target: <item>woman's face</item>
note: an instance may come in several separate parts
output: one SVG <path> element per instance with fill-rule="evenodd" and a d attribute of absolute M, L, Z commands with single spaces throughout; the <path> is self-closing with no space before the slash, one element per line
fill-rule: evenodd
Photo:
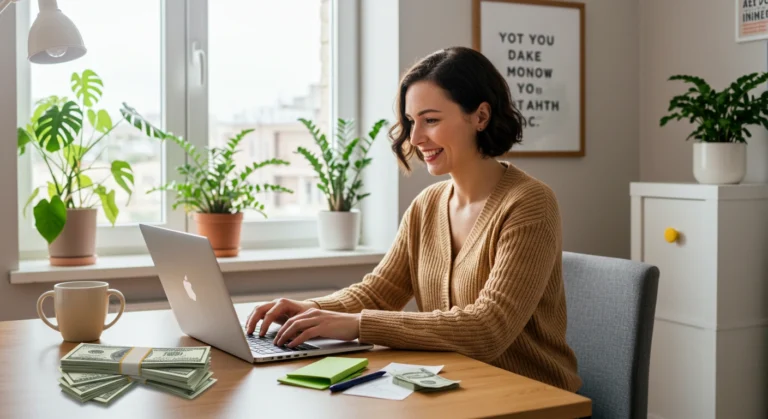
<path fill-rule="evenodd" d="M 420 81 L 410 86 L 406 92 L 405 105 L 406 116 L 410 123 L 410 143 L 421 152 L 430 174 L 438 176 L 451 173 L 459 170 L 473 160 L 481 158 L 476 142 L 476 132 L 486 126 L 489 114 L 486 103 L 470 114 L 464 113 L 460 106 L 451 100 L 442 88 L 430 81 Z"/>

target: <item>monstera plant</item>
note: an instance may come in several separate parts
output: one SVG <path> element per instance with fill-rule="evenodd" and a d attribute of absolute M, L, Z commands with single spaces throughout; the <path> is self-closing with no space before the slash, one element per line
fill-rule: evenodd
<path fill-rule="evenodd" d="M 90 264 L 95 262 L 95 238 L 97 218 L 97 207 L 101 207 L 107 220 L 114 226 L 119 213 L 115 198 L 115 190 L 106 185 L 110 178 L 131 197 L 134 180 L 131 166 L 127 161 L 113 160 L 105 165 L 100 158 L 106 147 L 103 143 L 123 120 L 114 122 L 107 110 L 100 108 L 99 104 L 105 84 L 93 70 L 87 69 L 80 73 L 73 73 L 70 80 L 73 97 L 50 96 L 40 100 L 36 103 L 29 122 L 18 130 L 18 152 L 20 157 L 28 151 L 37 154 L 44 164 L 48 177 L 46 185 L 35 188 L 27 200 L 23 210 L 24 217 L 28 212 L 28 207 L 32 204 L 36 229 L 49 245 L 50 262 L 55 265 L 69 265 Z"/>

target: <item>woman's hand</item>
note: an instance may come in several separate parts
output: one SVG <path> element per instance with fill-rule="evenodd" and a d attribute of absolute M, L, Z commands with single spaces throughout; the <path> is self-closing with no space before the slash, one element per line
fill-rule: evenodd
<path fill-rule="evenodd" d="M 289 342 L 287 346 L 292 348 L 303 343 L 311 338 L 322 337 L 343 340 L 353 340 L 359 337 L 359 331 L 360 313 L 348 314 L 316 309 L 309 309 L 300 314 L 294 316 L 285 322 L 276 336 L 274 343 L 279 347 Z"/>
<path fill-rule="evenodd" d="M 251 336 L 258 322 L 263 319 L 264 320 L 260 328 L 259 336 L 263 337 L 269 329 L 270 324 L 274 322 L 282 324 L 292 317 L 302 313 L 312 308 L 318 308 L 317 303 L 297 301 L 288 299 L 281 298 L 271 302 L 263 304 L 255 308 L 250 315 L 246 324 L 247 334 Z"/>

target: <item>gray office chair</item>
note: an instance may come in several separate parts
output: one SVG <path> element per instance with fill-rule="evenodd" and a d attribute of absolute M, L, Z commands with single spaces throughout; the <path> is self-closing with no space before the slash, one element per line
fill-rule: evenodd
<path fill-rule="evenodd" d="M 567 341 L 577 355 L 579 373 L 584 383 L 578 393 L 592 400 L 592 419 L 647 419 L 649 364 L 659 276 L 658 268 L 648 264 L 622 259 L 563 252 L 563 274 L 567 305 Z"/>

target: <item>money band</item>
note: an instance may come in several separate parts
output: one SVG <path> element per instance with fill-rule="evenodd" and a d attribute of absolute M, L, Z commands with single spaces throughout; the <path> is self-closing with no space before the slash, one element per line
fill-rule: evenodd
<path fill-rule="evenodd" d="M 152 348 L 138 347 L 134 347 L 128 351 L 119 364 L 119 371 L 121 375 L 140 376 L 140 369 L 141 363 L 149 354 L 152 350 Z"/>

